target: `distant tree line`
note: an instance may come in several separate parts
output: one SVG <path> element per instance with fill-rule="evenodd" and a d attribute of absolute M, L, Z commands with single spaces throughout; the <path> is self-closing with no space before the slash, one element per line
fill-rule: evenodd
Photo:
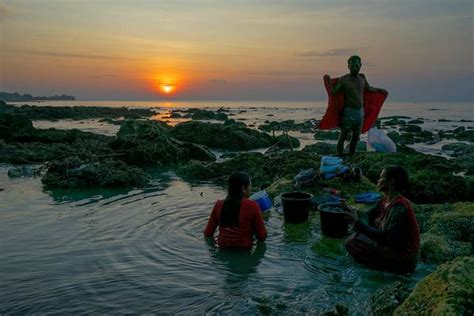
<path fill-rule="evenodd" d="M 10 102 L 33 101 L 50 100 L 75 100 L 74 96 L 65 95 L 43 96 L 34 96 L 30 94 L 27 93 L 22 95 L 16 92 L 15 93 L 1 92 L 0 93 L 0 99 L 1 101 Z"/>

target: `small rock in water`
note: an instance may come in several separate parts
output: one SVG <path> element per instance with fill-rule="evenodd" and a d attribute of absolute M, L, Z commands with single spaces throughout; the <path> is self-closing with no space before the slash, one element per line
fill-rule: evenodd
<path fill-rule="evenodd" d="M 8 176 L 12 178 L 19 177 L 21 177 L 23 174 L 23 172 L 21 168 L 12 168 L 8 170 Z"/>

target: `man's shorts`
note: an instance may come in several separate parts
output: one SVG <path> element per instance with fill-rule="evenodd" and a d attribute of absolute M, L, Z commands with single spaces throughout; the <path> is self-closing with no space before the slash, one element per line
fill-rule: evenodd
<path fill-rule="evenodd" d="M 364 117 L 364 109 L 362 106 L 361 108 L 345 107 L 343 111 L 342 119 L 341 124 L 341 130 L 344 130 L 361 133 Z"/>

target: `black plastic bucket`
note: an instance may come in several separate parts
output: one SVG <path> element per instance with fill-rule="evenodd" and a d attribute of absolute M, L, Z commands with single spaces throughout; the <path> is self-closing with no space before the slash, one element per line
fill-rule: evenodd
<path fill-rule="evenodd" d="M 284 217 L 285 221 L 292 223 L 300 223 L 308 220 L 309 215 L 309 211 L 313 205 L 311 200 L 313 196 L 311 194 L 303 192 L 289 192 L 281 194 L 281 199 L 283 210 Z"/>
<path fill-rule="evenodd" d="M 343 209 L 332 203 L 328 203 L 326 204 L 321 204 L 318 208 L 320 215 L 321 227 L 323 235 L 334 238 L 341 238 L 347 235 L 348 229 L 348 223 L 345 217 L 345 213 Z"/>

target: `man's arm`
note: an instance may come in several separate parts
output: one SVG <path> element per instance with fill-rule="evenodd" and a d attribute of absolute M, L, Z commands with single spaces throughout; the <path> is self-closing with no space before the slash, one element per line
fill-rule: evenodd
<path fill-rule="evenodd" d="M 337 83 L 334 87 L 333 87 L 331 83 L 331 79 L 329 75 L 325 75 L 324 78 L 325 81 L 328 87 L 329 87 L 332 94 L 336 94 L 340 92 L 342 89 L 342 84 L 340 78 Z"/>
<path fill-rule="evenodd" d="M 367 80 L 364 74 L 361 74 L 365 81 L 365 90 L 366 90 L 370 92 L 380 92 L 386 95 L 388 95 L 388 91 L 382 88 L 378 88 L 370 86 L 370 85 Z"/>

